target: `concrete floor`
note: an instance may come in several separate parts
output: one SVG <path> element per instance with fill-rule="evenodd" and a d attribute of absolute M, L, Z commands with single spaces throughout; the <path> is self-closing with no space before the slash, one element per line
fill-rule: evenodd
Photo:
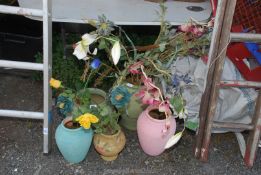
<path fill-rule="evenodd" d="M 257 157 L 253 169 L 247 169 L 244 165 L 237 142 L 233 134 L 229 133 L 225 134 L 213 134 L 209 159 L 208 163 L 203 163 L 193 157 L 193 148 L 195 140 L 195 136 L 193 132 L 187 131 L 181 141 L 174 147 L 165 151 L 162 155 L 155 157 L 147 156 L 141 149 L 139 145 L 136 132 L 125 131 L 127 140 L 126 147 L 116 161 L 110 162 L 103 161 L 95 151 L 93 147 L 91 147 L 86 159 L 81 163 L 73 165 L 65 161 L 59 151 L 53 138 L 52 150 L 49 155 L 42 155 L 42 123 L 39 121 L 4 118 L 0 118 L 0 175 L 18 174 L 21 175 L 50 175 L 63 174 L 67 175 L 71 174 L 110 175 L 122 174 L 131 175 L 144 175 L 148 174 L 155 175 L 170 175 L 174 174 L 179 175 L 221 175 L 225 174 L 234 175 L 248 174 L 261 175 L 261 148 L 257 153 Z M 42 107 L 42 86 L 41 82 L 34 82 L 26 73 L 22 74 L 9 70 L 10 74 L 5 71 L 0 70 L 0 108 L 11 109 L 13 108 L 21 110 L 34 110 L 41 111 Z M 61 119 L 54 111 L 54 129 L 60 123 Z"/>

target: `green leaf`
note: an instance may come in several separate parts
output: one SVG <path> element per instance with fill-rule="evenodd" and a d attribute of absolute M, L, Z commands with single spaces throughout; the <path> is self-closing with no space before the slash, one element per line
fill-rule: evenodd
<path fill-rule="evenodd" d="M 173 106 L 175 111 L 178 113 L 179 113 L 183 110 L 184 106 L 183 99 L 181 96 L 175 96 L 171 98 L 170 101 L 171 105 Z"/>
<path fill-rule="evenodd" d="M 104 39 L 101 39 L 99 43 L 99 44 L 98 48 L 101 49 L 101 50 L 106 48 L 107 47 L 106 42 Z"/>

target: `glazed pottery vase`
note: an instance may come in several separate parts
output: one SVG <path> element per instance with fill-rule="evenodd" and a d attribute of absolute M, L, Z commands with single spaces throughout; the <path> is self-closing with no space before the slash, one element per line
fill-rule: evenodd
<path fill-rule="evenodd" d="M 90 93 L 91 102 L 93 105 L 98 104 L 107 103 L 105 102 L 106 100 L 106 96 L 107 96 L 106 92 L 103 91 L 103 90 L 96 88 L 88 88 L 88 89 Z"/>
<path fill-rule="evenodd" d="M 66 117 L 62 122 L 57 128 L 55 133 L 55 137 L 56 143 L 59 149 L 63 156 L 68 162 L 73 163 L 78 163 L 84 160 L 90 148 L 93 136 L 93 131 L 90 127 L 90 129 L 85 129 L 81 127 L 74 129 L 70 129 L 65 127 L 65 124 L 70 121 L 72 121 L 72 117 Z"/>
<path fill-rule="evenodd" d="M 176 122 L 173 116 L 168 119 L 169 120 L 170 126 L 167 130 L 166 127 L 166 119 L 161 119 L 163 120 L 153 118 L 149 113 L 153 110 L 158 109 L 157 107 L 153 106 L 148 106 L 146 110 L 141 113 L 138 119 L 137 124 L 137 130 L 139 142 L 144 152 L 149 155 L 154 156 L 160 155 L 160 154 L 164 152 L 165 148 L 164 148 L 169 139 L 173 136 L 176 130 Z"/>
<path fill-rule="evenodd" d="M 117 159 L 118 155 L 123 149 L 125 145 L 126 141 L 126 139 L 124 134 L 121 129 L 116 134 L 112 135 L 100 134 L 96 134 L 95 133 L 93 141 L 96 151 L 102 156 L 100 157 L 106 161 L 112 161 L 116 159 Z"/>
<path fill-rule="evenodd" d="M 123 86 L 126 86 L 128 90 L 132 95 L 130 100 L 126 108 L 123 109 L 119 112 L 121 112 L 121 116 L 120 125 L 129 130 L 135 131 L 137 128 L 137 120 L 140 114 L 144 109 L 143 110 L 142 105 L 139 100 L 138 97 L 135 96 L 135 93 L 138 92 L 139 88 L 139 87 L 128 83 Z"/>

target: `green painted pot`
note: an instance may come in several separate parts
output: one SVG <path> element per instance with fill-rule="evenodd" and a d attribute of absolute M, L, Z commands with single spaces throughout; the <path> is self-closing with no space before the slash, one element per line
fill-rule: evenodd
<path fill-rule="evenodd" d="M 101 104 L 106 103 L 106 96 L 107 96 L 106 92 L 103 91 L 103 90 L 96 88 L 88 88 L 89 91 L 91 96 L 91 101 L 94 105 L 97 104 Z"/>
<path fill-rule="evenodd" d="M 137 120 L 140 114 L 144 109 L 141 104 L 140 101 L 134 94 L 138 92 L 139 88 L 139 87 L 128 83 L 123 86 L 127 87 L 128 91 L 132 94 L 133 94 L 126 108 L 123 109 L 119 112 L 121 112 L 121 116 L 120 125 L 129 130 L 131 130 L 135 131 L 137 127 Z"/>

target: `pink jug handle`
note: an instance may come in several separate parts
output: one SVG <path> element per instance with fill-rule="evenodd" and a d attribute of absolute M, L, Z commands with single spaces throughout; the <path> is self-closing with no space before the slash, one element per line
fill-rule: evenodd
<path fill-rule="evenodd" d="M 162 130 L 163 135 L 165 135 L 169 132 L 170 126 L 170 122 L 169 118 L 166 118 L 165 128 L 163 129 Z"/>

